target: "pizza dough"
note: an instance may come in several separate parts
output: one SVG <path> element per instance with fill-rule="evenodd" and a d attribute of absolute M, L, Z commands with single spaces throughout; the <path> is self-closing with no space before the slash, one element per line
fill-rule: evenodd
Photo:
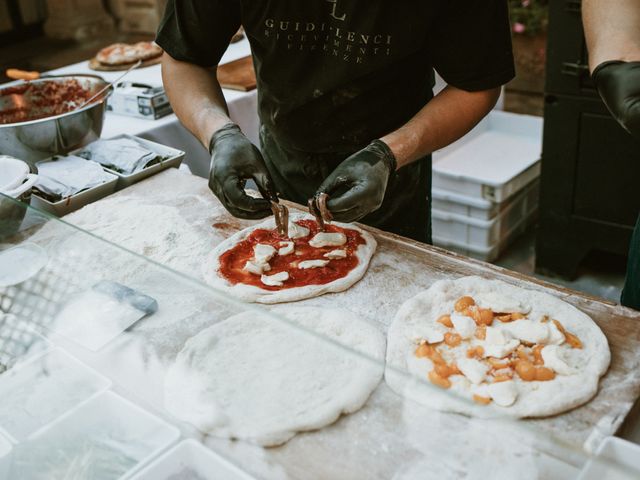
<path fill-rule="evenodd" d="M 163 50 L 154 42 L 142 41 L 134 44 L 119 43 L 113 44 L 102 49 L 97 53 L 95 57 L 98 62 L 103 65 L 112 66 L 131 64 L 140 60 L 144 61 L 162 56 Z"/>
<path fill-rule="evenodd" d="M 460 279 L 439 281 L 401 306 L 388 332 L 387 369 L 385 375 L 388 385 L 398 393 L 435 409 L 484 417 L 506 415 L 516 417 L 539 417 L 557 414 L 581 405 L 590 400 L 597 392 L 599 379 L 606 371 L 610 362 L 610 353 L 606 337 L 592 319 L 571 305 L 546 293 L 518 288 L 503 282 L 476 277 L 465 277 Z M 454 310 L 456 302 L 463 296 L 471 296 L 479 307 L 491 309 L 495 312 L 511 311 L 524 313 L 530 321 L 528 325 L 521 320 L 504 323 L 497 320 L 490 331 L 492 339 L 485 338 L 482 342 L 485 348 L 504 349 L 516 338 L 527 338 L 532 343 L 547 343 L 541 350 L 545 367 L 554 369 L 555 379 L 547 381 L 523 381 L 514 371 L 511 381 L 492 383 L 497 395 L 489 405 L 479 405 L 472 401 L 474 393 L 488 385 L 477 382 L 488 373 L 466 355 L 469 345 L 464 343 L 459 348 L 443 349 L 464 373 L 450 376 L 450 388 L 443 389 L 429 383 L 429 376 L 434 364 L 430 359 L 416 357 L 417 342 L 431 336 L 430 343 L 441 342 L 437 332 L 456 331 L 464 338 L 466 327 L 460 316 L 453 314 L 454 328 L 445 328 L 437 321 L 441 316 Z M 540 322 L 552 322 L 556 320 L 582 343 L 581 348 L 572 348 L 563 335 L 557 342 L 557 329 L 551 327 L 552 336 L 540 341 Z M 508 404 L 512 393 L 516 396 L 515 402 L 508 406 L 500 406 L 495 402 Z M 499 358 L 504 352 L 496 352 L 492 354 Z M 470 337 L 469 342 L 482 343 Z"/>
<path fill-rule="evenodd" d="M 346 310 L 303 307 L 274 309 L 275 316 L 287 316 L 291 323 L 254 311 L 241 313 L 206 329 L 189 339 L 169 369 L 165 381 L 164 407 L 178 419 L 190 423 L 203 432 L 219 437 L 239 439 L 265 446 L 274 446 L 286 442 L 298 432 L 317 429 L 333 423 L 340 415 L 354 412 L 361 408 L 382 378 L 385 344 L 384 335 L 375 327 Z M 365 354 L 357 355 L 344 347 Z"/>
<path fill-rule="evenodd" d="M 344 228 L 358 231 L 365 241 L 357 250 L 358 265 L 344 277 L 323 285 L 311 285 L 272 291 L 255 286 L 238 283 L 233 284 L 219 274 L 220 262 L 220 256 L 248 237 L 253 232 L 258 229 L 276 229 L 274 217 L 264 222 L 236 233 L 215 247 L 203 265 L 202 272 L 206 282 L 217 289 L 227 291 L 236 297 L 244 301 L 268 304 L 297 301 L 322 295 L 328 293 L 344 291 L 359 281 L 364 275 L 377 245 L 372 235 L 356 226 L 335 222 L 331 224 Z M 301 220 L 313 220 L 313 216 L 300 214 L 293 214 L 289 216 L 290 222 Z"/>

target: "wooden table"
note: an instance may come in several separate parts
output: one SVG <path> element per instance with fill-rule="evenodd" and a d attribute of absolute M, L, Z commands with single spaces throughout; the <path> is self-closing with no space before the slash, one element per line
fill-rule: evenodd
<path fill-rule="evenodd" d="M 380 243 L 365 278 L 348 291 L 299 302 L 306 305 L 344 307 L 379 325 L 386 331 L 401 304 L 437 280 L 472 275 L 502 280 L 514 285 L 546 292 L 574 305 L 592 317 L 608 337 L 612 354 L 611 367 L 601 382 L 599 393 L 592 401 L 565 414 L 543 419 L 518 421 L 511 424 L 524 432 L 536 432 L 533 436 L 540 440 L 553 436 L 559 444 L 569 445 L 575 454 L 556 452 L 557 456 L 576 466 L 582 463 L 579 450 L 593 448 L 602 436 L 614 434 L 622 424 L 640 393 L 640 313 L 614 304 L 526 276 L 374 229 L 369 229 Z M 434 471 L 452 472 L 461 477 L 475 466 L 481 455 L 495 455 L 495 448 L 478 440 L 487 423 L 457 415 L 434 412 L 399 397 L 382 382 L 364 408 L 319 431 L 300 434 L 282 447 L 265 449 L 214 438 L 207 439 L 208 444 L 261 477 L 280 478 L 403 478 L 403 474 L 427 462 Z M 64 220 L 80 227 L 91 228 L 78 220 L 99 217 L 102 203 L 115 201 L 135 207 L 141 205 L 158 205 L 177 210 L 199 237 L 189 258 L 170 266 L 200 279 L 200 264 L 212 247 L 237 231 L 255 223 L 231 217 L 210 192 L 205 180 L 170 169 L 71 215 Z M 161 338 L 153 316 L 135 328 L 144 335 L 145 343 L 167 353 L 160 356 L 167 367 L 187 339 L 203 328 L 203 322 L 190 322 L 191 327 L 177 331 L 168 340 L 165 332 Z M 158 388 L 141 376 L 131 375 L 125 379 L 117 370 L 118 362 L 90 360 L 128 391 L 142 397 L 149 388 L 157 394 Z M 55 237 L 55 228 L 48 228 L 46 234 L 39 231 L 41 241 Z M 141 218 L 138 227 L 142 230 L 154 222 L 154 218 Z M 455 448 L 456 442 L 466 445 L 460 453 Z M 452 451 L 439 450 L 440 445 L 451 445 Z M 161 408 L 161 402 L 149 398 L 154 407 Z M 508 452 L 511 446 L 503 445 L 503 451 Z"/>

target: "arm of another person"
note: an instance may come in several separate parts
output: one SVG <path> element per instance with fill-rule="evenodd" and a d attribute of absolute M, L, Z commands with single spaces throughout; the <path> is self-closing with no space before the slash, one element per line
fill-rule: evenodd
<path fill-rule="evenodd" d="M 589 65 L 591 71 L 604 62 L 613 60 L 626 61 L 640 61 L 640 0 L 583 0 L 582 4 L 583 20 L 589 56 Z"/>
<path fill-rule="evenodd" d="M 582 6 L 584 27 L 589 55 L 589 64 L 592 77 L 600 95 L 614 117 L 623 127 L 637 138 L 640 138 L 640 0 L 584 0 Z"/>

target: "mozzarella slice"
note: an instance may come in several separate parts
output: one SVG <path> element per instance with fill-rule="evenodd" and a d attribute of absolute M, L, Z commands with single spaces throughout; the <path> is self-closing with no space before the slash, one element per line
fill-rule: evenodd
<path fill-rule="evenodd" d="M 284 281 L 288 280 L 289 276 L 288 272 L 284 271 L 269 276 L 265 275 L 261 275 L 261 282 L 268 286 L 282 286 Z"/>
<path fill-rule="evenodd" d="M 243 269 L 248 272 L 257 275 L 262 275 L 264 271 L 269 271 L 271 267 L 267 264 L 261 264 L 251 261 L 247 261 Z"/>
<path fill-rule="evenodd" d="M 320 248 L 328 246 L 341 246 L 345 244 L 347 240 L 346 235 L 342 233 L 338 232 L 318 232 L 309 242 L 310 245 L 315 248 Z"/>
<path fill-rule="evenodd" d="M 510 338 L 503 329 L 495 327 L 486 327 L 485 342 L 492 345 L 505 345 Z"/>
<path fill-rule="evenodd" d="M 329 262 L 329 260 L 305 260 L 307 261 L 302 261 L 298 263 L 298 268 L 301 269 L 305 269 L 318 268 L 325 267 Z"/>
<path fill-rule="evenodd" d="M 278 255 L 283 256 L 289 255 L 290 254 L 294 252 L 294 242 L 288 241 L 278 243 L 280 247 L 278 251 Z"/>
<path fill-rule="evenodd" d="M 526 314 L 531 311 L 531 307 L 523 303 L 516 299 L 494 292 L 486 292 L 474 296 L 477 305 L 483 308 L 488 308 L 495 312 L 506 313 L 521 313 Z"/>
<path fill-rule="evenodd" d="M 416 339 L 417 343 L 421 343 L 423 340 L 430 344 L 438 343 L 444 341 L 444 337 L 445 329 L 437 325 L 433 325 L 435 326 L 426 327 L 420 334 Z"/>
<path fill-rule="evenodd" d="M 467 379 L 474 384 L 479 384 L 485 379 L 486 375 L 490 368 L 489 366 L 477 360 L 467 358 L 463 358 L 458 360 L 456 364 L 458 368 Z"/>
<path fill-rule="evenodd" d="M 522 319 L 524 320 L 518 320 L 503 325 L 502 328 L 508 332 L 512 337 L 528 343 L 540 344 L 544 344 L 548 343 L 550 333 L 549 332 L 548 324 Z"/>
<path fill-rule="evenodd" d="M 566 362 L 563 356 L 561 347 L 554 345 L 548 345 L 541 349 L 542 358 L 545 366 L 550 368 L 560 375 L 570 375 L 574 373 L 574 371 Z"/>
<path fill-rule="evenodd" d="M 493 383 L 488 386 L 488 391 L 490 396 L 495 403 L 500 406 L 507 407 L 513 405 L 517 399 L 518 393 L 517 387 L 514 381 L 505 381 L 503 382 Z"/>
<path fill-rule="evenodd" d="M 453 313 L 450 317 L 455 330 L 463 339 L 467 339 L 471 338 L 474 334 L 476 329 L 476 325 L 475 321 L 471 318 L 467 316 L 456 313 Z"/>
<path fill-rule="evenodd" d="M 325 254 L 324 255 L 325 258 L 334 259 L 342 259 L 347 257 L 347 252 L 344 250 L 336 249 L 338 250 L 333 250 Z"/>
<path fill-rule="evenodd" d="M 483 347 L 484 353 L 484 357 L 488 357 L 503 358 L 512 353 L 521 343 L 517 340 L 509 340 L 506 344 L 502 345 L 493 345 L 485 344 Z"/>
<path fill-rule="evenodd" d="M 257 244 L 254 248 L 254 259 L 255 263 L 260 264 L 264 264 L 269 262 L 276 254 L 276 250 L 273 246 L 269 245 L 261 244 Z"/>
<path fill-rule="evenodd" d="M 296 239 L 305 237 L 309 235 L 311 230 L 294 222 L 289 222 L 288 229 L 288 235 L 290 239 Z"/>

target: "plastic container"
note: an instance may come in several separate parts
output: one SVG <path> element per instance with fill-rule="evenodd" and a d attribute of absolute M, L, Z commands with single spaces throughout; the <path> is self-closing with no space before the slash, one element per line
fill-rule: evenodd
<path fill-rule="evenodd" d="M 61 416 L 109 387 L 112 382 L 59 349 L 56 349 L 22 364 L 0 376 L 0 430 L 16 443 L 23 441 Z"/>
<path fill-rule="evenodd" d="M 185 152 L 151 141 L 130 135 L 122 134 L 110 138 L 110 140 L 122 138 L 127 138 L 135 141 L 148 148 L 152 151 L 166 158 L 167 159 L 150 166 L 146 167 L 139 171 L 128 175 L 117 172 L 106 167 L 103 167 L 106 171 L 118 177 L 118 181 L 116 186 L 116 190 L 120 190 L 151 176 L 169 168 L 179 168 L 185 156 Z M 83 149 L 79 149 L 74 152 L 76 154 Z"/>
<path fill-rule="evenodd" d="M 640 478 L 640 446 L 634 443 L 615 437 L 607 437 L 600 445 L 597 450 L 595 459 L 591 459 L 586 463 L 585 467 L 579 476 L 577 480 L 627 480 Z"/>
<path fill-rule="evenodd" d="M 487 246 L 482 246 L 466 243 L 462 240 L 439 237 L 436 231 L 432 236 L 433 244 L 440 247 L 445 248 L 470 257 L 489 262 L 491 262 L 498 258 L 501 253 L 510 245 L 513 240 L 523 233 L 532 222 L 538 212 L 535 210 L 512 227 L 512 230 L 507 232 L 506 235 L 495 244 Z"/>
<path fill-rule="evenodd" d="M 484 220 L 489 220 L 494 218 L 511 205 L 511 199 L 501 203 L 496 203 L 483 199 L 471 197 L 447 191 L 446 190 L 432 189 L 432 208 L 441 211 Z M 537 178 L 533 183 L 540 184 Z"/>
<path fill-rule="evenodd" d="M 131 478 L 131 480 L 162 480 L 185 479 L 210 480 L 251 480 L 255 479 L 230 462 L 207 448 L 200 443 L 191 439 L 182 442 L 163 455 Z"/>
<path fill-rule="evenodd" d="M 542 118 L 497 111 L 493 111 L 465 137 L 434 154 L 432 187 L 437 189 L 498 203 L 503 202 L 540 176 L 540 162 L 542 131 Z"/>
<path fill-rule="evenodd" d="M 432 208 L 432 227 L 433 235 L 441 241 L 449 241 L 457 244 L 470 245 L 480 249 L 490 248 L 498 244 L 537 210 L 539 189 L 539 182 L 536 181 L 503 205 L 501 210 L 496 217 L 488 220 L 472 217 Z"/>
<path fill-rule="evenodd" d="M 118 180 L 118 178 L 115 174 L 108 172 L 112 179 L 100 185 L 83 191 L 54 203 L 43 198 L 34 193 L 32 197 L 32 206 L 48 212 L 56 216 L 60 217 L 79 209 L 88 204 L 101 199 L 109 195 L 115 191 Z"/>
<path fill-rule="evenodd" d="M 109 391 L 103 393 L 70 412 L 25 442 L 15 445 L 11 453 L 0 459 L 0 472 L 4 470 L 9 473 L 3 478 L 39 480 L 49 480 L 62 478 L 95 479 L 121 479 L 133 473 L 135 469 L 153 458 L 179 438 L 179 430 L 114 393 Z"/>

